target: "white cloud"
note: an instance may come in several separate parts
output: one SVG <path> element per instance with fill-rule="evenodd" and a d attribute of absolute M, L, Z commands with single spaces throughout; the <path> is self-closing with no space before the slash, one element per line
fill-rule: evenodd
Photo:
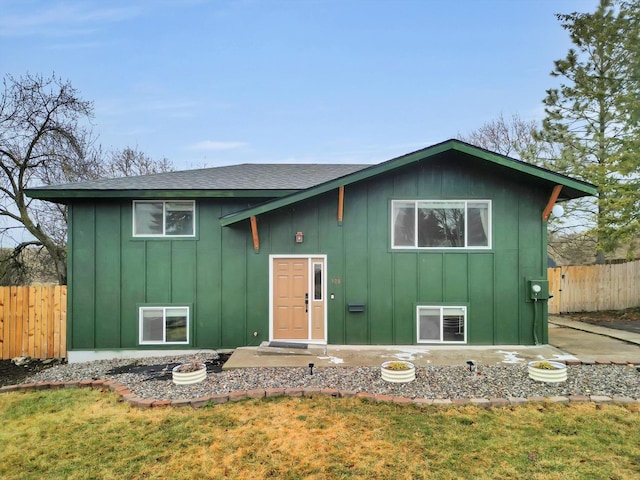
<path fill-rule="evenodd" d="M 188 146 L 187 149 L 191 150 L 204 151 L 216 151 L 229 150 L 241 148 L 246 146 L 247 144 L 243 142 L 216 141 L 206 140 L 199 142 L 195 143 Z"/>
<path fill-rule="evenodd" d="M 137 17 L 142 13 L 140 8 L 132 6 L 96 7 L 82 3 L 70 1 L 65 1 L 52 4 L 46 8 L 37 8 L 29 2 L 12 2 L 14 5 L 4 5 L 9 7 L 0 18 L 0 36 L 20 36 L 38 34 L 65 36 L 85 35 L 93 32 L 96 25 L 126 20 Z"/>

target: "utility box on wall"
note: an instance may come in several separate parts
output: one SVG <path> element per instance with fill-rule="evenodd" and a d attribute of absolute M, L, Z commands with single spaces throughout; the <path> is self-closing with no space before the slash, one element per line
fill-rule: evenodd
<path fill-rule="evenodd" d="M 526 283 L 527 286 L 526 301 L 530 302 L 535 301 L 545 301 L 549 299 L 549 283 L 547 279 L 528 279 Z"/>

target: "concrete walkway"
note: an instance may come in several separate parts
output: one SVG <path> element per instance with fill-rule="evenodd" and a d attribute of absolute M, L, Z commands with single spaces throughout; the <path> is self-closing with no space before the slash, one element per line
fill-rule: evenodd
<path fill-rule="evenodd" d="M 542 359 L 577 360 L 590 362 L 601 361 L 623 361 L 640 365 L 640 334 L 621 331 L 574 321 L 559 317 L 549 316 L 549 345 L 527 346 L 457 346 L 453 345 L 423 346 L 375 346 L 331 345 L 302 349 L 275 350 L 271 353 L 266 349 L 258 347 L 239 347 L 225 364 L 224 369 L 259 367 L 307 367 L 311 362 L 316 367 L 339 366 L 379 366 L 382 362 L 390 360 L 408 360 L 419 366 L 438 365 L 465 365 L 469 359 L 478 365 L 509 364 L 523 364 L 530 361 Z"/>
<path fill-rule="evenodd" d="M 635 364 L 640 364 L 640 334 L 608 328 L 572 320 L 563 317 L 549 316 L 549 341 L 556 347 L 585 361 L 595 361 L 599 360 L 612 361 L 625 361 Z"/>
<path fill-rule="evenodd" d="M 590 333 L 606 336 L 640 346 L 640 333 L 628 332 L 623 330 L 613 329 L 578 321 L 556 316 L 549 316 L 549 322 L 557 326 L 566 327 Z"/>

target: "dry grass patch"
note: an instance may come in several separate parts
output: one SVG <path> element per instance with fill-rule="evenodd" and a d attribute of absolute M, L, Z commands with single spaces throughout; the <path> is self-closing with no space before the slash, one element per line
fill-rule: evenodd
<path fill-rule="evenodd" d="M 458 478 L 599 479 L 628 479 L 640 477 L 640 415 L 636 406 L 580 404 L 562 405 L 534 405 L 486 410 L 473 407 L 430 408 L 371 403 L 357 399 L 307 398 L 282 398 L 241 402 L 200 409 L 135 409 L 117 400 L 114 394 L 82 389 L 0 394 L 0 477 L 4 479 L 164 478 L 321 479 L 344 478 L 443 479 Z"/>
<path fill-rule="evenodd" d="M 396 446 L 384 435 L 385 421 L 374 416 L 364 419 L 361 413 L 354 414 L 349 408 L 345 410 L 340 403 L 322 398 L 311 401 L 298 399 L 282 399 L 256 405 L 239 415 L 239 423 L 234 430 L 234 435 L 225 442 L 213 442 L 209 447 L 209 454 L 224 460 L 209 473 L 214 474 L 233 474 L 241 478 L 280 478 L 288 472 L 302 472 L 309 478 L 324 478 L 328 475 L 353 474 L 363 477 L 375 477 L 376 473 L 387 468 L 388 459 L 385 453 L 393 450 Z"/>

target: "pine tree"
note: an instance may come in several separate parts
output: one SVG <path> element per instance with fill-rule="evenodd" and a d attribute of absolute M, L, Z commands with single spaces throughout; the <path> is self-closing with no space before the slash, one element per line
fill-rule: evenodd
<path fill-rule="evenodd" d="M 638 218 L 634 208 L 638 203 L 636 183 L 639 172 L 638 162 L 640 122 L 639 42 L 639 9 L 635 3 L 622 0 L 602 0 L 594 13 L 557 14 L 562 27 L 568 31 L 573 45 L 564 59 L 555 61 L 552 76 L 560 79 L 560 86 L 548 90 L 544 100 L 546 116 L 541 135 L 546 141 L 559 145 L 561 153 L 553 162 L 553 169 L 591 182 L 599 187 L 599 196 L 593 203 L 592 218 L 598 240 L 597 261 L 603 262 L 603 253 L 616 247 L 619 242 L 626 240 L 638 231 Z"/>

